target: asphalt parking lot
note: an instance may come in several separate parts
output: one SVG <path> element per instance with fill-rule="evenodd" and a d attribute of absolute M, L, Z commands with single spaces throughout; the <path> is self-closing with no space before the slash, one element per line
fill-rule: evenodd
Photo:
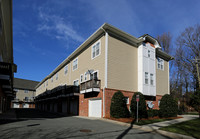
<path fill-rule="evenodd" d="M 64 117 L 59 115 L 48 113 L 42 112 L 32 109 L 31 110 L 25 109 L 19 109 L 15 110 L 16 116 L 16 120 L 12 119 L 13 120 L 1 121 L 0 124 L 0 136 L 2 139 L 7 138 L 22 139 L 29 138 L 27 139 L 34 138 L 32 139 L 41 138 L 57 138 L 61 139 L 70 138 L 88 138 L 122 138 L 151 139 L 167 139 L 168 137 L 163 136 L 157 133 L 142 131 L 125 126 L 120 125 L 113 123 L 107 122 L 100 119 L 76 117 Z"/>

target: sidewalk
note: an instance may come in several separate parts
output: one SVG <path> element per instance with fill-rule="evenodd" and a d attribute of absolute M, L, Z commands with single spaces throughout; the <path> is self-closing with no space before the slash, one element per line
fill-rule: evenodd
<path fill-rule="evenodd" d="M 132 128 L 133 128 L 146 131 L 158 133 L 162 135 L 167 136 L 171 138 L 182 139 L 195 139 L 192 137 L 180 134 L 169 132 L 161 130 L 158 129 L 160 128 L 171 125 L 172 124 L 174 124 L 186 121 L 198 118 L 198 115 L 182 115 L 180 116 L 184 118 L 177 119 L 161 122 L 145 125 L 141 126 L 137 125 L 130 125 L 129 123 L 125 123 L 117 121 L 107 119 L 103 119 L 102 117 L 101 121 L 102 120 L 118 124 L 125 126 L 132 126 Z"/>

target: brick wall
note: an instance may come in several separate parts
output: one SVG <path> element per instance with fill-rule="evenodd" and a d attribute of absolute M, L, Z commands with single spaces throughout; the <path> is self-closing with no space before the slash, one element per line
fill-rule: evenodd
<path fill-rule="evenodd" d="M 102 118 L 103 116 L 103 90 L 101 89 L 99 93 L 96 95 L 98 96 L 88 97 L 86 99 L 85 94 L 80 94 L 79 97 L 79 115 L 82 116 L 88 116 L 89 110 L 88 111 L 89 105 L 89 99 L 100 98 L 102 99 Z"/>
<path fill-rule="evenodd" d="M 115 92 L 120 91 L 115 89 L 110 89 L 109 88 L 105 89 L 105 117 L 110 117 L 110 108 L 112 96 L 113 96 Z M 128 109 L 129 109 L 132 97 L 134 94 L 134 92 L 129 91 L 119 90 L 122 92 L 124 96 L 129 98 L 129 104 L 127 104 Z"/>

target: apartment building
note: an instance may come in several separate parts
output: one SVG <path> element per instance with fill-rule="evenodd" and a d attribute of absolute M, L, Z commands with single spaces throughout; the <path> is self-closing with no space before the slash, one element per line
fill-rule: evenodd
<path fill-rule="evenodd" d="M 35 104 L 34 100 L 36 91 L 35 89 L 36 85 L 40 82 L 29 80 L 17 78 L 14 78 L 13 88 L 16 93 L 16 96 L 13 101 L 12 99 L 11 107 L 14 108 L 35 108 Z"/>
<path fill-rule="evenodd" d="M 9 109 L 10 107 L 11 100 L 13 99 L 15 95 L 13 91 L 13 76 L 15 71 L 16 73 L 17 67 L 13 61 L 13 46 L 12 27 L 12 0 L 0 0 L 0 113 L 2 113 Z"/>
<path fill-rule="evenodd" d="M 57 68 L 38 84 L 36 88 L 37 102 L 36 104 L 46 110 L 52 109 L 51 103 L 55 102 L 58 98 L 52 90 L 59 87 L 65 88 L 73 85 L 73 87 L 78 86 L 80 91 L 72 92 L 72 96 L 76 96 L 76 103 L 79 102 L 78 109 L 77 107 L 79 115 L 83 116 L 100 117 L 110 117 L 110 107 L 111 99 L 114 93 L 119 90 L 123 93 L 127 100 L 127 106 L 130 107 L 130 102 L 134 92 L 140 92 L 144 94 L 148 105 L 149 104 L 154 108 L 158 108 L 159 101 L 164 94 L 169 94 L 169 61 L 174 58 L 162 51 L 159 42 L 151 36 L 147 34 L 137 38 L 118 29 L 109 24 L 105 23 L 60 64 Z M 62 92 L 63 98 L 59 102 L 62 104 L 56 105 L 57 109 L 62 106 L 62 110 L 68 109 L 74 104 L 71 104 L 67 101 L 70 91 L 67 92 L 63 90 L 59 94 Z M 54 94 L 54 98 L 53 96 L 49 94 Z M 48 104 L 49 109 L 46 108 Z"/>

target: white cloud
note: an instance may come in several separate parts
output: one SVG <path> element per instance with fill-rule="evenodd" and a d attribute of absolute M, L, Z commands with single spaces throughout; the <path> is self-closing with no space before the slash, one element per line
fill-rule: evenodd
<path fill-rule="evenodd" d="M 50 36 L 54 38 L 59 39 L 65 40 L 65 41 L 70 39 L 74 40 L 78 42 L 83 42 L 84 40 L 84 38 L 80 35 L 77 32 L 71 24 L 66 21 L 67 20 L 58 15 L 51 15 L 47 12 L 48 13 L 43 12 L 41 8 L 39 8 L 39 17 L 41 21 L 41 22 L 38 26 L 37 30 L 41 32 L 43 32 Z"/>

